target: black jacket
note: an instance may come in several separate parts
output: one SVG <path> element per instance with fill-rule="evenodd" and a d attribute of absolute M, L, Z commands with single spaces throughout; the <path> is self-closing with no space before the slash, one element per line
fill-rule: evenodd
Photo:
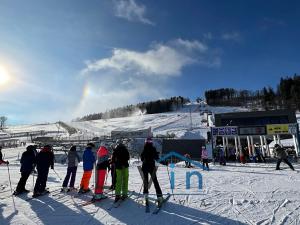
<path fill-rule="evenodd" d="M 146 143 L 144 146 L 143 152 L 141 154 L 141 159 L 143 163 L 143 165 L 148 165 L 146 166 L 154 167 L 155 165 L 155 160 L 157 160 L 159 159 L 159 155 L 152 143 Z"/>
<path fill-rule="evenodd" d="M 38 154 L 36 158 L 37 168 L 39 170 L 48 170 L 50 166 L 52 169 L 54 166 L 54 156 L 53 152 L 49 149 L 45 149 L 44 147 Z"/>
<path fill-rule="evenodd" d="M 36 163 L 36 159 L 35 154 L 33 150 L 28 150 L 23 153 L 20 161 L 21 165 L 20 172 L 29 173 L 33 170 Z"/>
<path fill-rule="evenodd" d="M 125 145 L 121 144 L 118 144 L 113 153 L 112 160 L 112 161 L 115 165 L 115 168 L 118 169 L 128 168 L 129 166 L 128 160 L 130 159 L 129 153 Z"/>

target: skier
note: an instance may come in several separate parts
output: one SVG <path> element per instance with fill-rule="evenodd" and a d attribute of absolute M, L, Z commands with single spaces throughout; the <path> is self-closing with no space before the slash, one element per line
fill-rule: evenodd
<path fill-rule="evenodd" d="M 294 168 L 290 162 L 288 160 L 286 151 L 278 144 L 276 144 L 274 145 L 274 149 L 277 159 L 278 157 L 276 168 L 276 170 L 280 170 L 280 164 L 283 160 L 293 171 L 294 169 Z"/>
<path fill-rule="evenodd" d="M 22 154 L 20 162 L 21 164 L 20 173 L 21 171 L 21 177 L 19 181 L 16 189 L 14 193 L 14 195 L 17 195 L 23 193 L 27 193 L 30 191 L 25 189 L 26 181 L 27 183 L 28 178 L 33 171 L 35 167 L 36 161 L 36 159 L 34 151 L 35 147 L 33 145 L 29 145 L 26 149 L 26 151 Z"/>
<path fill-rule="evenodd" d="M 207 169 L 208 170 L 209 170 L 208 161 L 208 152 L 205 146 L 202 146 L 201 158 L 202 158 L 203 166 L 203 170 L 204 170 L 206 165 Z"/>
<path fill-rule="evenodd" d="M 92 151 L 92 147 L 93 148 L 96 146 L 92 143 L 88 143 L 83 155 L 83 166 L 84 172 L 81 181 L 79 193 L 85 193 L 90 191 L 89 186 L 89 184 L 93 169 L 95 161 L 96 161 L 95 157 Z"/>
<path fill-rule="evenodd" d="M 221 145 L 219 148 L 219 154 L 220 158 L 219 163 L 220 165 L 224 165 L 225 166 L 226 165 L 226 161 L 225 156 L 224 149 Z"/>
<path fill-rule="evenodd" d="M 104 186 L 106 174 L 109 167 L 109 154 L 107 149 L 105 145 L 105 143 L 101 143 L 101 145 L 97 152 L 97 164 L 96 169 L 97 167 L 96 178 L 96 182 L 95 191 L 94 200 L 98 200 L 106 198 L 106 197 L 103 193 Z"/>
<path fill-rule="evenodd" d="M 185 163 L 185 167 L 187 168 L 191 168 L 191 161 L 190 163 L 191 156 L 187 153 L 183 156 L 188 159 L 190 160 L 186 160 Z"/>
<path fill-rule="evenodd" d="M 62 192 L 66 192 L 75 190 L 74 185 L 76 177 L 77 167 L 80 160 L 79 156 L 76 150 L 76 146 L 72 146 L 69 151 L 68 154 L 68 164 L 67 173 L 63 182 L 62 187 Z M 69 189 L 67 188 L 68 184 L 69 183 Z M 71 181 L 70 178 L 70 176 L 71 177 Z M 70 180 L 70 184 L 69 181 L 69 179 Z"/>
<path fill-rule="evenodd" d="M 125 200 L 128 196 L 128 181 L 129 173 L 128 169 L 129 165 L 128 161 L 130 157 L 128 151 L 126 147 L 123 143 L 118 142 L 112 157 L 112 162 L 115 163 L 116 171 L 116 183 L 115 192 L 116 194 L 115 199 L 115 203 L 119 201 L 120 199 Z"/>
<path fill-rule="evenodd" d="M 46 193 L 48 193 L 48 191 L 46 191 L 46 184 L 48 176 L 49 170 L 49 168 L 54 169 L 54 155 L 51 149 L 51 146 L 49 145 L 45 145 L 37 155 L 36 160 L 37 170 L 38 174 L 37 179 L 35 184 L 33 197 L 37 197 Z"/>
<path fill-rule="evenodd" d="M 243 164 L 247 163 L 246 162 L 246 152 L 247 152 L 246 148 L 242 148 L 240 154 L 240 162 Z"/>
<path fill-rule="evenodd" d="M 143 194 L 144 192 L 146 204 L 148 204 L 148 175 L 149 173 L 151 177 L 156 191 L 158 205 L 161 205 L 163 201 L 162 192 L 159 184 L 157 178 L 156 173 L 155 160 L 159 159 L 158 151 L 157 153 L 155 146 L 154 148 L 152 140 L 151 138 L 147 138 L 145 142 L 144 148 L 142 153 L 141 154 L 141 159 L 143 163 L 142 166 L 144 181 L 143 180 L 144 187 Z"/>
<path fill-rule="evenodd" d="M 8 161 L 4 161 L 3 158 L 2 150 L 2 146 L 0 146 L 0 165 L 3 164 L 7 164 L 8 166 L 9 162 Z"/>

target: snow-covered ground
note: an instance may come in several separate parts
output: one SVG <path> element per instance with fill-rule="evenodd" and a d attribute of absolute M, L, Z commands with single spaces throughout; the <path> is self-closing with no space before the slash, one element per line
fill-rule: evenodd
<path fill-rule="evenodd" d="M 0 225 L 13 224 L 17 225 L 24 224 L 70 224 L 75 225 L 90 224 L 134 224 L 138 225 L 145 224 L 170 224 L 174 225 L 185 224 L 296 224 L 300 224 L 300 176 L 298 172 L 291 171 L 286 165 L 282 165 L 283 170 L 275 171 L 275 164 L 249 164 L 243 165 L 232 163 L 226 166 L 210 165 L 211 171 L 204 171 L 195 168 L 189 169 L 178 167 L 174 168 L 175 178 L 175 185 L 174 196 L 164 206 L 159 215 L 146 214 L 141 203 L 141 199 L 134 195 L 119 207 L 108 210 L 114 200 L 111 196 L 101 202 L 83 207 L 79 205 L 89 198 L 89 195 L 74 197 L 70 194 L 60 194 L 56 190 L 60 188 L 62 182 L 54 172 L 50 170 L 47 186 L 52 190 L 51 194 L 29 201 L 24 200 L 32 195 L 12 198 L 8 178 L 8 171 L 5 165 L 0 165 Z M 4 149 L 5 158 L 10 161 L 10 175 L 13 188 L 15 188 L 20 176 L 19 169 L 18 155 L 23 152 L 25 148 Z M 133 161 L 130 167 L 129 189 L 139 192 L 142 182 L 137 167 L 138 163 Z M 185 189 L 185 176 L 187 171 L 199 171 L 203 177 L 203 190 L 197 190 L 197 179 L 193 178 L 190 191 Z M 171 192 L 166 166 L 160 166 L 158 172 L 158 178 L 164 193 Z M 66 165 L 56 164 L 55 169 L 60 177 L 64 177 L 66 170 Z M 78 169 L 76 184 L 78 187 L 82 173 L 82 165 Z M 32 175 L 28 180 L 27 188 L 32 190 Z M 296 170 L 300 170 L 300 164 L 295 164 Z M 107 186 L 112 178 L 109 175 Z M 154 195 L 153 186 L 150 191 Z M 152 211 L 155 204 L 151 204 Z M 91 181 L 93 184 L 94 177 Z"/>

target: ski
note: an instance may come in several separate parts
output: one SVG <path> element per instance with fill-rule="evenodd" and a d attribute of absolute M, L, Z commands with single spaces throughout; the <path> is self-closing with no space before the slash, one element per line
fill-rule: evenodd
<path fill-rule="evenodd" d="M 131 192 L 128 196 L 128 197 L 122 200 L 121 198 L 119 201 L 115 202 L 108 208 L 106 209 L 108 210 L 112 210 L 113 208 L 117 208 L 124 202 L 133 195 L 134 192 Z"/>
<path fill-rule="evenodd" d="M 171 195 L 172 194 L 168 193 L 166 198 L 163 199 L 163 201 L 160 206 L 157 206 L 157 207 L 153 212 L 152 214 L 158 214 L 160 211 L 163 205 L 164 204 L 170 199 Z"/>

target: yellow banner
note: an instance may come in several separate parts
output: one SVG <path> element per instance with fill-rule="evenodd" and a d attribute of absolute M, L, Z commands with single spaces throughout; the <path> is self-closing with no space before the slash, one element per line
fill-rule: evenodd
<path fill-rule="evenodd" d="M 267 125 L 267 134 L 271 134 L 269 135 L 276 134 L 288 134 L 289 132 L 289 124 L 274 124 L 276 125 L 272 124 L 274 125 Z"/>

